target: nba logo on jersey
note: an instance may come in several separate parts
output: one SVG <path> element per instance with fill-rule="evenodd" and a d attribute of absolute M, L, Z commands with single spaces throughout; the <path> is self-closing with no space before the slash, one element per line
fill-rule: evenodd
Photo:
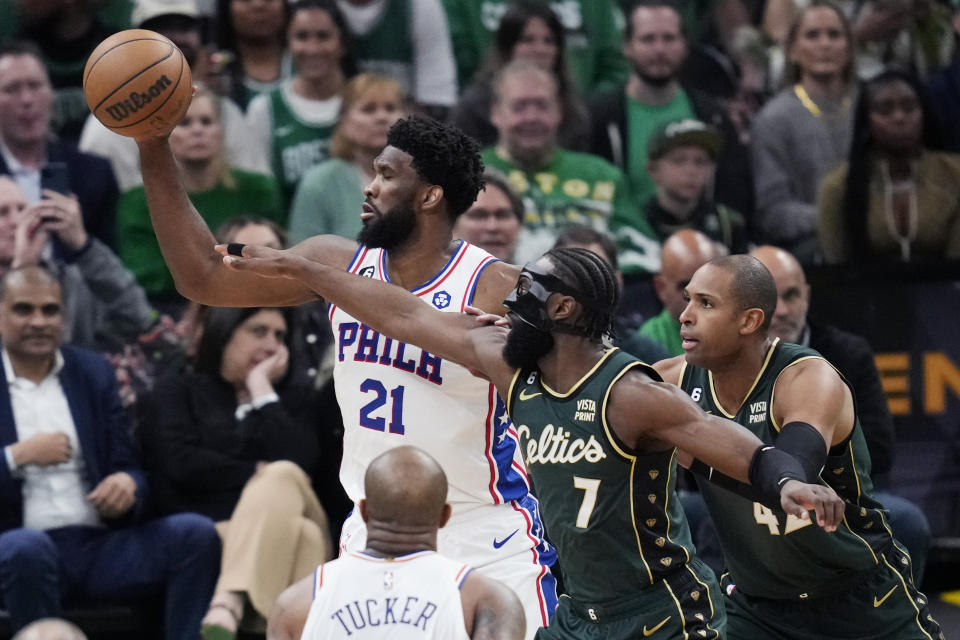
<path fill-rule="evenodd" d="M 443 309 L 449 306 L 451 299 L 450 294 L 445 291 L 439 291 L 433 295 L 432 304 L 438 309 Z"/>
<path fill-rule="evenodd" d="M 375 266 L 371 265 L 363 268 L 357 273 L 362 277 L 367 277 L 372 278 L 375 274 Z"/>

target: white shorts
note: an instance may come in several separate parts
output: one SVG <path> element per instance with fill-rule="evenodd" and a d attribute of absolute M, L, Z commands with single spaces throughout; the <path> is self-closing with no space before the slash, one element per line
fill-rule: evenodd
<path fill-rule="evenodd" d="M 483 575 L 501 581 L 516 593 L 524 607 L 527 621 L 527 640 L 532 640 L 538 628 L 547 625 L 557 605 L 556 583 L 549 569 L 555 559 L 555 550 L 543 540 L 543 529 L 535 499 L 529 497 L 501 505 L 483 505 L 455 515 L 438 534 L 438 552 L 447 557 L 469 564 Z M 343 526 L 340 542 L 341 551 L 361 551 L 366 545 L 366 530 L 358 509 L 354 509 Z"/>

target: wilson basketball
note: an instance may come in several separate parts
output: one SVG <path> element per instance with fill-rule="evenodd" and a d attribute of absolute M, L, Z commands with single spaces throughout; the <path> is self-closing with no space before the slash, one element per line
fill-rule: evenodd
<path fill-rule="evenodd" d="M 150 30 L 132 29 L 119 32 L 107 38 L 91 53 L 84 70 L 83 87 L 87 103 L 94 116 L 114 132 L 128 137 L 139 137 L 171 127 L 182 119 L 190 103 L 192 91 L 191 71 L 180 50 L 167 38 Z"/>

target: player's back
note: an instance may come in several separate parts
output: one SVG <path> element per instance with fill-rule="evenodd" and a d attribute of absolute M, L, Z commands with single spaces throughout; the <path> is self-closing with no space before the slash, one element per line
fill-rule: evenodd
<path fill-rule="evenodd" d="M 493 385 L 472 375 L 468 370 L 414 346 L 382 335 L 331 305 L 331 318 L 337 350 L 334 372 L 337 396 L 343 415 L 345 430 L 341 482 L 354 503 L 363 497 L 363 474 L 370 460 L 400 444 L 420 447 L 438 460 L 448 477 L 450 502 L 456 518 L 462 512 L 480 504 L 500 504 L 525 497 L 529 490 L 506 410 Z M 411 291 L 442 312 L 460 312 L 470 303 L 479 278 L 495 257 L 463 241 L 445 267 L 429 281 Z M 386 250 L 361 247 L 348 270 L 354 273 L 388 282 Z"/>
<path fill-rule="evenodd" d="M 851 437 L 830 450 L 820 478 L 847 501 L 846 515 L 839 529 L 828 534 L 809 520 L 802 520 L 779 509 L 772 509 L 706 482 L 699 484 L 715 525 L 733 582 L 746 593 L 767 598 L 787 599 L 813 597 L 825 589 L 831 589 L 884 562 L 884 552 L 896 563 L 904 563 L 900 570 L 909 569 L 909 563 L 900 549 L 895 547 L 882 507 L 873 497 L 868 450 L 857 418 Z M 682 370 L 680 385 L 706 411 L 732 419 L 751 431 L 766 443 L 772 443 L 782 425 L 775 424 L 772 408 L 776 381 L 784 369 L 806 359 L 823 357 L 808 347 L 776 341 L 770 348 L 762 369 L 746 399 L 734 415 L 727 413 L 716 400 L 712 376 L 708 371 L 688 364 Z"/>
<path fill-rule="evenodd" d="M 301 640 L 377 639 L 392 640 L 458 640 L 467 638 L 460 589 L 471 570 L 469 566 L 446 558 L 432 551 L 422 551 L 395 558 L 379 558 L 364 553 L 350 552 L 315 569 L 313 599 Z"/>

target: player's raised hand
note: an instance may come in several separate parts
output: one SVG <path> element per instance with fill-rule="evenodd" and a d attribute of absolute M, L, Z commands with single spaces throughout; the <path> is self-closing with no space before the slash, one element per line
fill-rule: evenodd
<path fill-rule="evenodd" d="M 264 246 L 235 243 L 215 245 L 214 249 L 223 256 L 223 264 L 229 268 L 240 271 L 249 271 L 265 277 L 276 278 L 296 278 L 294 267 L 301 258 L 285 250 L 279 250 Z"/>
<path fill-rule="evenodd" d="M 795 480 L 790 480 L 780 489 L 781 505 L 784 511 L 804 520 L 809 520 L 809 511 L 815 511 L 818 525 L 826 531 L 831 532 L 836 530 L 843 517 L 845 504 L 833 489 L 825 486 L 805 483 Z"/>

